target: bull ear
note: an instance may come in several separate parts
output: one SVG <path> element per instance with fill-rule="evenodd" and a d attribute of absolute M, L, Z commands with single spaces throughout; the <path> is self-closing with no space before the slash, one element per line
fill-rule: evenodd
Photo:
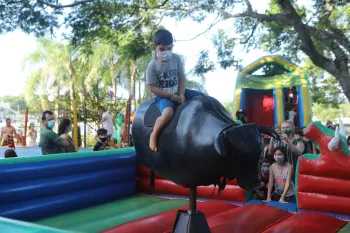
<path fill-rule="evenodd" d="M 217 152 L 221 155 L 225 155 L 226 151 L 225 150 L 225 132 L 221 132 L 219 136 L 217 138 L 215 142 L 214 146 Z"/>
<path fill-rule="evenodd" d="M 258 125 L 258 129 L 260 133 L 263 133 L 268 135 L 272 137 L 276 140 L 280 140 L 280 138 L 278 134 L 272 129 L 269 127 L 264 126 L 260 125 Z"/>

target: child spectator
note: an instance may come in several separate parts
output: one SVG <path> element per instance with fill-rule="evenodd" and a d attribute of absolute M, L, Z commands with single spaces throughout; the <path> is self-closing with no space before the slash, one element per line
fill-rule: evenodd
<path fill-rule="evenodd" d="M 286 157 L 287 152 L 285 147 L 276 147 L 274 150 L 274 158 L 276 162 L 272 164 L 269 170 L 269 181 L 268 185 L 267 198 L 265 201 L 278 201 L 282 203 L 295 202 L 294 185 L 291 178 L 292 177 L 293 169 L 292 165 L 287 162 L 287 155 Z M 272 192 L 273 186 L 275 189 L 273 193 Z"/>
<path fill-rule="evenodd" d="M 273 162 L 269 159 L 265 159 L 262 161 L 261 168 L 260 177 L 261 181 L 265 184 L 260 189 L 256 190 L 254 195 L 256 199 L 265 200 L 267 197 L 267 187 L 269 180 L 269 171 L 270 167 Z"/>
<path fill-rule="evenodd" d="M 37 131 L 35 130 L 35 126 L 33 122 L 31 122 L 29 126 L 29 130 L 27 131 L 29 131 L 27 136 L 29 137 L 29 141 L 28 146 L 31 147 L 36 147 L 37 145 L 37 141 L 36 143 L 37 137 Z"/>
<path fill-rule="evenodd" d="M 93 149 L 93 151 L 105 150 L 109 149 L 108 142 L 107 130 L 103 128 L 97 130 L 97 135 L 99 140 L 96 143 Z"/>
<path fill-rule="evenodd" d="M 18 157 L 14 149 L 7 149 L 4 153 L 4 157 L 7 158 L 14 158 Z"/>

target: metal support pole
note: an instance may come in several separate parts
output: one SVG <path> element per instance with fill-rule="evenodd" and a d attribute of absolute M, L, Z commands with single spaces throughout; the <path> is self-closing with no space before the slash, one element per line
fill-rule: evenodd
<path fill-rule="evenodd" d="M 86 133 L 87 127 L 86 128 L 87 124 L 87 113 L 86 104 L 86 100 L 84 96 L 84 107 L 83 111 L 84 119 L 84 148 L 88 147 L 87 146 L 86 143 L 87 131 Z"/>
<path fill-rule="evenodd" d="M 191 214 L 195 214 L 197 211 L 196 207 L 197 191 L 197 187 L 193 188 L 190 189 L 189 200 L 189 213 Z"/>

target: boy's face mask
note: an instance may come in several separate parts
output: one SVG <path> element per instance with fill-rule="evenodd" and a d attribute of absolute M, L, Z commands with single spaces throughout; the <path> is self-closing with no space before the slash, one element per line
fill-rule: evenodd
<path fill-rule="evenodd" d="M 264 176 L 268 176 L 269 174 L 269 167 L 263 167 L 262 166 L 261 171 Z"/>
<path fill-rule="evenodd" d="M 172 50 L 167 50 L 165 51 L 158 51 L 157 53 L 157 57 L 162 61 L 167 61 L 171 59 L 172 55 Z"/>

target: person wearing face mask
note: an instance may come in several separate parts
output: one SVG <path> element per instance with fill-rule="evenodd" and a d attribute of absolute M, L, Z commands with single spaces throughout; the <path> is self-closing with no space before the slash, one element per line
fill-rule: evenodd
<path fill-rule="evenodd" d="M 281 203 L 286 203 L 290 202 L 295 203 L 295 199 L 294 184 L 292 180 L 293 166 L 287 162 L 286 155 L 287 152 L 285 147 L 281 146 L 274 149 L 274 158 L 276 162 L 272 164 L 269 170 L 269 179 L 267 195 L 265 202 L 271 201 L 278 201 Z M 273 187 L 276 189 L 272 192 Z"/>
<path fill-rule="evenodd" d="M 295 170 L 298 157 L 304 152 L 305 146 L 303 142 L 299 140 L 295 140 L 293 134 L 295 130 L 295 128 L 294 123 L 288 120 L 287 120 L 282 123 L 281 128 L 281 132 L 282 146 L 286 147 L 286 152 L 287 162 L 291 164 Z M 292 180 L 295 181 L 295 172 L 293 172 L 292 176 Z"/>
<path fill-rule="evenodd" d="M 108 134 L 107 136 L 108 131 L 106 129 L 102 128 L 97 130 L 98 141 L 96 143 L 93 149 L 93 151 L 105 150 L 111 148 L 108 145 Z"/>
<path fill-rule="evenodd" d="M 61 138 L 65 139 L 68 143 L 68 145 L 63 147 L 66 153 L 75 152 L 76 152 L 74 143 L 72 139 L 69 135 L 69 134 L 67 133 L 72 132 L 72 123 L 70 119 L 62 119 L 60 123 L 58 129 L 58 134 Z"/>
<path fill-rule="evenodd" d="M 67 141 L 54 132 L 53 129 L 55 126 L 55 119 L 54 115 L 52 111 L 47 110 L 43 112 L 42 117 L 42 128 L 40 132 L 40 144 L 42 152 L 43 155 L 65 153 L 64 147 L 69 145 Z"/>
<path fill-rule="evenodd" d="M 264 159 L 261 164 L 260 175 L 260 180 L 265 184 L 259 189 L 254 191 L 255 195 L 254 195 L 256 199 L 265 200 L 267 197 L 267 187 L 269 180 L 269 170 L 272 163 L 270 159 Z"/>
<path fill-rule="evenodd" d="M 151 150 L 156 151 L 158 150 L 157 142 L 158 136 L 161 131 L 172 118 L 173 118 L 176 106 L 184 103 L 195 96 L 202 95 L 205 94 L 193 90 L 185 89 L 186 81 L 184 67 L 182 60 L 178 54 L 172 52 L 173 48 L 173 38 L 171 33 L 168 30 L 162 29 L 156 32 L 153 37 L 153 51 L 155 52 L 155 56 L 148 64 L 146 72 L 146 83 L 149 87 L 152 93 L 158 108 L 161 113 L 161 116 L 157 118 L 152 133 L 150 137 L 149 146 Z"/>

